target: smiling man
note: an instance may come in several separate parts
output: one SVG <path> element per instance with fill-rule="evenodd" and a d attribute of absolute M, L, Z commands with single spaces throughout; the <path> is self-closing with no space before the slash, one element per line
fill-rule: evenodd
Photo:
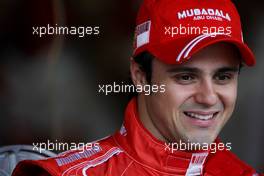
<path fill-rule="evenodd" d="M 160 140 L 169 142 L 174 141 L 180 141 L 196 143 L 212 143 L 215 139 L 226 122 L 230 118 L 235 106 L 237 91 L 238 76 L 241 60 L 236 48 L 233 45 L 225 43 L 219 43 L 209 46 L 203 49 L 192 57 L 188 62 L 180 65 L 171 65 L 165 64 L 157 59 L 153 59 L 152 66 L 151 84 L 165 85 L 167 90 L 163 93 L 154 93 L 150 96 L 138 95 L 138 107 L 141 120 L 146 128 L 156 137 Z M 135 84 L 150 83 L 145 80 L 145 72 L 132 60 L 131 67 L 131 72 Z"/>
<path fill-rule="evenodd" d="M 102 140 L 96 141 L 97 147 L 87 150 L 71 151 L 61 154 L 57 157 L 36 161 L 22 161 L 15 169 L 13 176 L 36 175 L 49 175 L 56 176 L 60 175 L 109 176 L 192 176 L 196 175 L 213 176 L 258 176 L 255 170 L 240 160 L 230 151 L 230 147 L 221 142 L 218 137 L 219 133 L 232 115 L 236 102 L 239 72 L 242 65 L 253 66 L 255 63 L 255 59 L 251 51 L 243 41 L 242 33 L 239 15 L 231 0 L 192 0 L 188 1 L 176 0 L 145 0 L 139 10 L 135 32 L 134 51 L 130 66 L 131 77 L 135 86 L 156 85 L 165 85 L 165 91 L 152 92 L 149 96 L 143 93 L 138 93 L 129 103 L 126 109 L 123 126 L 115 134 Z M 177 148 L 181 143 L 185 145 L 185 149 Z M 194 144 L 196 148 L 187 146 L 194 146 L 188 144 Z M 217 146 L 216 150 L 211 146 Z"/>

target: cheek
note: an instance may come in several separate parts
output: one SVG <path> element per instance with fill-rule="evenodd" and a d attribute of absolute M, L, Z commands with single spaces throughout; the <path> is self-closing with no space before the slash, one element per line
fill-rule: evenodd
<path fill-rule="evenodd" d="M 234 85 L 232 85 L 228 87 L 223 88 L 221 89 L 221 93 L 219 93 L 220 96 L 219 97 L 222 102 L 224 106 L 224 113 L 226 113 L 227 118 L 230 117 L 234 109 L 237 97 L 237 87 L 235 83 Z"/>
<path fill-rule="evenodd" d="M 163 93 L 157 93 L 152 95 L 152 98 L 159 102 L 160 106 L 161 106 L 168 111 L 172 115 L 171 113 L 176 113 L 170 111 L 177 111 L 182 104 L 187 100 L 190 95 L 191 94 L 189 90 L 172 82 L 173 81 L 167 81 L 169 82 L 164 82 L 160 84 L 166 85 L 165 86 L 165 92 Z"/>
<path fill-rule="evenodd" d="M 165 86 L 165 92 L 163 93 L 155 93 L 148 97 L 149 103 L 147 104 L 151 105 L 148 109 L 153 112 L 151 114 L 153 118 L 157 118 L 169 127 L 172 128 L 175 126 L 176 121 L 181 120 L 179 119 L 180 113 L 180 108 L 189 97 L 191 95 L 190 90 L 183 89 L 182 87 L 172 82 L 163 82 L 162 84 L 166 85 Z"/>
<path fill-rule="evenodd" d="M 161 85 L 161 84 L 165 85 L 165 92 L 154 93 L 149 96 L 146 96 L 146 100 L 148 108 L 149 114 L 158 121 L 158 120 L 163 122 L 163 124 L 167 124 L 167 126 L 172 125 L 172 121 L 176 119 L 173 118 L 178 115 L 179 107 L 183 104 L 186 99 L 187 95 L 187 93 L 180 91 L 181 89 L 174 84 L 169 82 L 163 82 L 158 84 Z"/>

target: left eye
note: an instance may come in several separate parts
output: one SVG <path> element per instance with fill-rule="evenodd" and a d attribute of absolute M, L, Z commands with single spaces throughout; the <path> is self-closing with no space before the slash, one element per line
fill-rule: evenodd
<path fill-rule="evenodd" d="M 219 74 L 215 76 L 215 79 L 217 83 L 221 84 L 225 84 L 229 82 L 231 79 L 232 81 L 232 77 L 233 78 L 231 74 Z"/>
<path fill-rule="evenodd" d="M 217 78 L 215 79 L 220 80 L 225 80 L 230 79 L 232 78 L 228 75 L 220 75 L 215 77 Z"/>

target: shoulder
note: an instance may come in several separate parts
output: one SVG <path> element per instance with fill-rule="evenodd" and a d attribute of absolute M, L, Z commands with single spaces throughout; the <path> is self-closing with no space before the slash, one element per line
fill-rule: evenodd
<path fill-rule="evenodd" d="M 246 176 L 257 176 L 256 172 L 252 167 L 248 165 L 237 157 L 237 156 L 230 151 L 226 150 L 222 150 L 224 151 L 218 151 L 215 153 L 211 153 L 208 158 L 207 162 L 205 165 L 205 172 L 209 174 L 217 176 L 218 175 L 228 175 L 233 176 L 237 175 Z"/>
<path fill-rule="evenodd" d="M 62 153 L 55 157 L 42 160 L 35 160 L 37 161 L 29 160 L 23 161 L 18 164 L 15 169 L 12 175 L 13 176 L 36 175 L 50 175 L 54 176 L 61 175 L 76 175 L 77 172 L 87 172 L 92 169 L 98 172 L 101 167 L 101 171 L 103 166 L 105 166 L 105 163 L 109 162 L 113 157 L 118 156 L 124 157 L 123 150 L 117 147 L 112 137 L 107 137 L 107 138 L 97 141 L 90 143 L 89 142 L 89 146 L 84 146 L 76 150 L 68 151 Z"/>

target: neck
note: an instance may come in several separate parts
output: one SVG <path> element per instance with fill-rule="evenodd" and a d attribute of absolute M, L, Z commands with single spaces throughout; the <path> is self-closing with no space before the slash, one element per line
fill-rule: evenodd
<path fill-rule="evenodd" d="M 153 122 L 151 117 L 147 110 L 146 100 L 145 99 L 144 95 L 138 95 L 137 100 L 137 106 L 139 117 L 143 125 L 153 136 L 162 141 L 167 142 L 168 142 L 164 136 L 161 133 L 158 129 Z"/>

